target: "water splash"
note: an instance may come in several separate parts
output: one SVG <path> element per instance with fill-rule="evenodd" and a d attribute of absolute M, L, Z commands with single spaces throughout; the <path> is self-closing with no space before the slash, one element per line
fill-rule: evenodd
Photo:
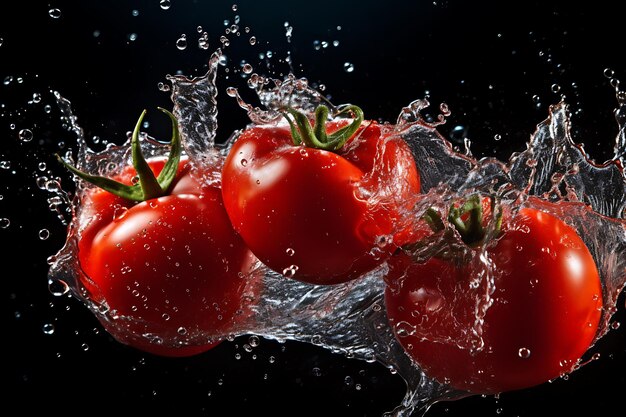
<path fill-rule="evenodd" d="M 428 207 L 447 207 L 450 201 L 480 191 L 499 196 L 515 209 L 529 203 L 529 197 L 536 196 L 546 200 L 563 202 L 556 209 L 545 206 L 576 229 L 589 247 L 598 264 L 603 284 L 605 308 L 599 336 L 605 334 L 618 297 L 626 282 L 626 260 L 620 255 L 626 252 L 626 183 L 622 167 L 626 150 L 626 100 L 623 92 L 618 92 L 618 108 L 615 112 L 619 130 L 616 140 L 614 160 L 600 165 L 591 162 L 581 146 L 576 144 L 570 135 L 570 120 L 565 101 L 550 107 L 548 118 L 539 124 L 526 149 L 505 163 L 492 158 L 477 160 L 470 155 L 455 152 L 453 146 L 436 130 L 450 112 L 446 107 L 440 108 L 441 114 L 434 123 L 426 121 L 420 112 L 428 106 L 427 100 L 418 100 L 403 109 L 395 125 L 386 125 L 386 129 L 405 140 L 410 146 L 421 174 L 423 198 L 411 214 L 418 220 Z M 408 383 L 405 398 L 389 415 L 404 416 L 423 413 L 436 401 L 456 399 L 468 395 L 430 379 L 411 361 L 395 338 L 388 323 L 383 301 L 384 283 L 382 278 L 388 267 L 384 264 L 358 280 L 335 286 L 316 286 L 287 279 L 261 266 L 264 276 L 264 289 L 252 320 L 237 330 L 238 334 L 250 333 L 278 340 L 292 339 L 320 345 L 351 358 L 380 362 L 399 374 Z M 215 81 L 221 54 L 218 50 L 209 60 L 209 70 L 205 76 L 194 79 L 178 76 L 167 76 L 172 85 L 172 100 L 181 131 L 185 152 L 194 163 L 203 166 L 219 163 L 220 155 L 215 143 L 217 124 L 217 89 Z M 282 117 L 281 109 L 289 105 L 309 112 L 319 103 L 331 104 L 305 80 L 290 75 L 284 80 L 273 80 L 251 73 L 248 83 L 257 95 L 262 107 L 254 107 L 243 100 L 236 89 L 227 90 L 248 113 L 253 124 L 277 123 Z M 105 175 L 130 162 L 127 146 L 111 147 L 100 153 L 90 152 L 68 102 L 58 95 L 58 103 L 76 135 L 79 146 L 77 162 L 80 168 Z M 67 283 L 74 294 L 86 301 L 95 314 L 101 315 L 106 311 L 89 301 L 77 275 L 81 269 L 77 262 L 77 234 L 81 226 L 74 221 L 70 226 L 66 246 L 51 260 L 50 281 Z M 475 286 L 477 297 L 477 325 L 487 311 L 493 287 L 493 277 L 490 265 L 485 264 Z M 145 152 L 150 156 L 161 155 L 165 148 L 153 142 Z M 468 347 L 480 342 L 469 329 L 458 329 L 468 334 Z M 73 206 L 78 206 L 84 189 L 80 188 Z"/>
<path fill-rule="evenodd" d="M 196 79 L 189 79 L 183 76 L 168 76 L 167 78 L 172 84 L 172 100 L 174 104 L 174 114 L 178 120 L 184 149 L 190 159 L 201 166 L 211 166 L 215 161 L 217 154 L 215 147 L 215 137 L 217 129 L 217 88 L 215 82 L 219 62 L 222 55 L 221 50 L 217 50 L 211 57 L 209 61 L 209 70 L 205 75 Z"/>

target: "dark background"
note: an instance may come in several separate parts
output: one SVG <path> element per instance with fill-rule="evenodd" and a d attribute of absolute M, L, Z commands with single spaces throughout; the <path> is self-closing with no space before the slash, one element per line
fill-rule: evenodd
<path fill-rule="evenodd" d="M 52 154 L 76 146 L 75 136 L 63 129 L 50 90 L 58 91 L 70 101 L 89 143 L 95 137 L 121 144 L 142 108 L 170 107 L 169 94 L 156 87 L 169 74 L 201 75 L 226 26 L 223 21 L 240 16 L 240 28 L 250 27 L 225 50 L 229 60 L 219 73 L 219 140 L 247 122 L 246 115 L 224 91 L 227 86 L 238 86 L 246 99 L 257 105 L 239 72 L 241 59 L 250 63 L 260 73 L 281 78 L 291 69 L 284 61 L 289 50 L 295 74 L 324 85 L 334 103 L 352 102 L 363 107 L 367 117 L 393 121 L 403 106 L 428 95 L 434 115 L 442 101 L 453 111 L 440 131 L 460 147 L 467 136 L 475 155 L 505 157 L 520 150 L 553 104 L 564 94 L 572 112 L 573 135 L 598 162 L 610 158 L 617 129 L 612 112 L 616 103 L 607 68 L 618 78 L 625 78 L 623 19 L 611 2 L 572 2 L 360 1 L 237 1 L 238 11 L 232 11 L 233 1 L 171 1 L 171 8 L 163 11 L 158 1 L 19 1 L 0 11 L 0 227 L 2 282 L 0 309 L 3 334 L 2 381 L 5 387 L 0 408 L 19 407 L 28 412 L 40 407 L 67 413 L 102 414 L 129 410 L 162 415 L 247 415 L 254 412 L 290 415 L 378 416 L 397 405 L 404 393 L 402 380 L 379 365 L 350 360 L 309 345 L 262 340 L 260 346 L 246 350 L 247 336 L 225 343 L 206 354 L 186 359 L 164 359 L 139 352 L 113 341 L 81 303 L 69 297 L 53 297 L 47 289 L 47 257 L 55 253 L 65 241 L 65 227 L 48 208 L 49 194 L 37 188 L 37 176 L 61 176 L 65 188 L 72 189 L 70 178 L 53 161 Z M 626 326 L 613 330 L 594 348 L 602 357 L 565 379 L 497 397 L 474 397 L 433 406 L 427 416 L 493 415 L 532 416 L 548 411 L 579 416 L 590 410 L 600 416 L 623 407 L 622 397 L 626 389 Z M 168 134 L 167 119 L 148 115 L 152 135 Z M 197 46 L 199 24 L 209 35 L 209 50 Z M 33 130 L 33 141 L 21 142 L 17 134 L 23 127 Z M 186 33 L 188 48 L 179 51 L 175 40 Z M 290 43 L 285 36 L 285 21 L 294 28 Z M 270 50 L 275 56 L 268 63 L 257 56 Z M 314 41 L 327 41 L 330 46 L 316 50 Z M 623 294 L 617 319 L 624 321 Z M 42 228 L 50 231 L 47 240 L 38 238 Z M 56 7 L 62 12 L 57 19 L 48 14 Z M 344 71 L 345 62 L 354 64 L 354 72 Z M 254 46 L 247 42 L 252 34 L 258 39 Z M 53 325 L 52 335 L 43 331 Z"/>

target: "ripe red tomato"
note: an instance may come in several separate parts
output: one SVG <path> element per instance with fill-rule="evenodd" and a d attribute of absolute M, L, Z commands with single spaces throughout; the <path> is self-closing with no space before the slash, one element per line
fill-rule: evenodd
<path fill-rule="evenodd" d="M 164 195 L 139 202 L 131 201 L 99 188 L 90 189 L 82 199 L 78 212 L 78 258 L 82 272 L 79 277 L 90 299 L 109 311 L 97 315 L 105 328 L 118 340 L 141 350 L 164 356 L 188 356 L 208 350 L 219 342 L 221 337 L 235 332 L 236 326 L 248 317 L 258 290 L 258 281 L 250 273 L 256 259 L 233 229 L 224 208 L 219 188 L 201 183 L 187 160 L 183 159 L 175 164 L 170 173 L 173 179 Z M 131 184 L 138 171 L 128 165 L 115 179 L 123 184 Z M 167 168 L 165 159 L 152 159 L 145 165 L 156 175 Z"/>
<path fill-rule="evenodd" d="M 472 253 L 472 261 L 455 258 L 455 251 L 449 252 L 443 257 L 433 257 L 423 263 L 416 263 L 403 251 L 389 260 L 390 271 L 386 279 L 385 301 L 389 319 L 398 341 L 427 375 L 452 387 L 474 393 L 496 393 L 534 386 L 570 372 L 595 339 L 602 308 L 602 288 L 597 268 L 589 250 L 574 229 L 551 214 L 532 208 L 522 208 L 514 218 L 505 211 L 500 238 L 487 247 L 485 256 L 492 264 L 495 291 L 490 295 L 492 302 L 482 321 L 476 317 L 488 293 L 483 283 L 487 277 L 475 249 L 466 248 Z"/>
<path fill-rule="evenodd" d="M 419 190 L 419 175 L 409 147 L 402 139 L 390 135 L 387 127 L 371 121 L 361 122 L 362 118 L 349 125 L 357 124 L 344 145 L 334 151 L 317 148 L 309 144 L 294 144 L 294 133 L 287 124 L 256 126 L 244 130 L 231 148 L 222 171 L 222 190 L 225 206 L 234 227 L 255 255 L 270 268 L 288 277 L 313 284 L 336 284 L 359 277 L 383 262 L 401 242 L 403 233 L 399 225 L 404 210 L 411 207 Z M 329 134 L 347 128 L 348 120 L 329 121 L 327 128 Z"/>

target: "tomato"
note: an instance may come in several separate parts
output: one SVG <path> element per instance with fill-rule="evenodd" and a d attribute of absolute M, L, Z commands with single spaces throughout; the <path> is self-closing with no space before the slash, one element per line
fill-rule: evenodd
<path fill-rule="evenodd" d="M 401 138 L 392 135 L 389 128 L 372 121 L 363 122 L 357 117 L 350 125 L 347 120 L 331 120 L 325 128 L 330 136 L 344 134 L 345 143 L 338 149 L 322 149 L 306 140 L 293 140 L 299 135 L 293 124 L 266 125 L 250 127 L 241 133 L 230 149 L 222 171 L 222 191 L 226 209 L 234 227 L 255 255 L 268 267 L 288 277 L 314 284 L 336 284 L 357 278 L 382 263 L 403 240 L 402 215 L 414 202 L 420 186 L 419 175 L 409 147 Z M 305 119 L 298 125 L 304 137 L 309 121 Z M 317 133 L 319 125 L 327 122 L 318 116 Z"/>
<path fill-rule="evenodd" d="M 574 229 L 553 215 L 527 206 L 514 215 L 505 211 L 502 220 L 501 234 L 496 240 L 487 244 L 483 258 L 489 261 L 490 269 L 480 259 L 479 248 L 464 247 L 469 257 L 459 257 L 454 249 L 420 263 L 413 261 L 407 252 L 401 251 L 389 260 L 389 272 L 386 278 L 385 302 L 390 323 L 399 342 L 411 358 L 432 378 L 458 389 L 476 393 L 490 394 L 534 386 L 570 372 L 595 340 L 602 309 L 602 288 L 595 262 L 587 247 Z M 484 285 L 490 275 L 493 279 L 493 286 Z"/>
<path fill-rule="evenodd" d="M 165 160 L 161 158 L 147 161 L 145 166 L 155 175 L 169 168 L 173 178 L 163 195 L 136 202 L 99 188 L 90 189 L 83 197 L 78 212 L 78 258 L 82 272 L 79 278 L 90 299 L 107 313 L 97 315 L 102 324 L 117 340 L 147 352 L 168 356 L 188 356 L 210 349 L 248 317 L 258 284 L 250 273 L 256 259 L 233 229 L 224 208 L 219 188 L 201 182 L 188 160 L 183 159 L 168 168 Z M 138 171 L 128 165 L 115 177 L 119 183 L 130 185 Z"/>

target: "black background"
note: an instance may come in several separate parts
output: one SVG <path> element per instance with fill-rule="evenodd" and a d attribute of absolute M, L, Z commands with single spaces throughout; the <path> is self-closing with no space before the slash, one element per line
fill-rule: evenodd
<path fill-rule="evenodd" d="M 23 0 L 0 10 L 0 119 L 0 196 L 0 216 L 11 224 L 0 230 L 2 285 L 0 302 L 3 337 L 2 382 L 9 384 L 0 407 L 17 406 L 28 412 L 40 407 L 67 413 L 102 414 L 127 410 L 179 415 L 248 415 L 252 412 L 292 415 L 378 416 L 397 405 L 404 394 L 402 380 L 379 365 L 350 360 L 313 346 L 292 342 L 282 344 L 265 340 L 250 352 L 243 348 L 248 336 L 224 343 L 206 354 L 186 359 L 167 359 L 146 355 L 113 341 L 84 306 L 72 298 L 51 296 L 47 288 L 47 257 L 55 253 L 65 241 L 65 228 L 47 206 L 50 195 L 37 188 L 35 179 L 43 174 L 61 176 L 65 188 L 73 187 L 69 178 L 53 161 L 52 154 L 75 146 L 75 136 L 61 128 L 56 108 L 46 115 L 44 104 L 55 105 L 49 91 L 58 91 L 70 101 L 89 142 L 94 136 L 121 144 L 142 108 L 171 107 L 169 95 L 156 87 L 169 74 L 201 75 L 226 26 L 223 22 L 240 15 L 240 28 L 251 27 L 224 50 L 230 61 L 219 73 L 219 140 L 246 123 L 246 114 L 223 92 L 228 85 L 239 87 L 245 98 L 257 105 L 239 72 L 241 59 L 251 63 L 257 72 L 282 78 L 291 68 L 283 61 L 289 50 L 295 74 L 326 85 L 326 92 L 335 103 L 351 102 L 363 107 L 367 117 L 393 121 L 404 105 L 428 95 L 435 115 L 440 102 L 446 102 L 453 113 L 440 131 L 462 147 L 454 128 L 465 130 L 475 155 L 508 158 L 511 152 L 521 150 L 539 122 L 547 116 L 547 107 L 565 95 L 572 112 L 573 135 L 598 162 L 611 157 L 616 128 L 612 112 L 616 102 L 605 68 L 613 70 L 616 78 L 626 78 L 621 17 L 612 2 L 595 1 L 578 7 L 569 2 L 359 1 L 237 1 L 238 11 L 232 11 L 232 1 L 171 1 L 171 7 L 164 11 L 157 0 L 76 2 Z M 622 406 L 621 395 L 626 389 L 626 329 L 612 330 L 595 348 L 602 356 L 566 379 L 495 397 L 474 397 L 433 406 L 427 416 L 493 415 L 530 416 L 549 411 L 579 416 L 589 411 L 602 415 Z M 150 134 L 167 134 L 167 120 L 149 115 Z M 197 46 L 199 24 L 209 33 L 209 50 Z M 17 131 L 30 127 L 35 139 L 21 143 Z M 179 51 L 175 40 L 186 33 L 188 48 Z M 258 55 L 270 49 L 275 55 L 268 66 Z M 294 28 L 290 43 L 285 36 L 285 21 Z M 330 42 L 328 48 L 314 49 L 315 40 Z M 624 321 L 624 304 L 621 297 L 617 319 Z M 62 11 L 58 19 L 48 16 L 53 7 Z M 40 103 L 28 103 L 36 92 L 43 96 Z M 46 228 L 51 236 L 43 241 L 37 235 Z M 44 334 L 43 326 L 53 324 L 54 334 Z M 354 64 L 354 72 L 344 71 L 345 61 Z M 258 39 L 255 46 L 247 42 L 252 34 Z M 39 172 L 38 163 L 45 162 L 48 168 Z"/>

